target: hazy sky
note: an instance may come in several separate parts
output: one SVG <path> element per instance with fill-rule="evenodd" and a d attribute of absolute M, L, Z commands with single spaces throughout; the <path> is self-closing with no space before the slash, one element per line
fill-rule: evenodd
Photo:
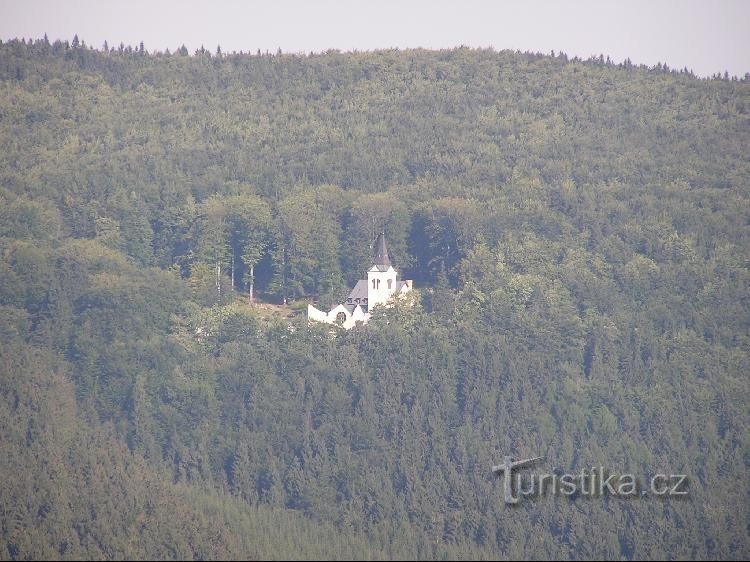
<path fill-rule="evenodd" d="M 202 45 L 213 51 L 219 44 L 224 51 L 251 51 L 318 52 L 333 48 L 344 51 L 397 47 L 447 48 L 462 45 L 548 52 L 552 49 L 585 58 L 594 54 L 610 55 L 616 63 L 629 56 L 634 63 L 666 62 L 673 68 L 689 67 L 702 76 L 725 70 L 738 76 L 750 71 L 750 1 L 736 0 L 622 0 L 618 2 L 584 0 L 565 2 L 541 1 L 423 0 L 346 0 L 265 0 L 261 1 L 131 0 L 114 2 L 105 0 L 0 0 L 0 39 L 27 37 L 72 39 L 75 33 L 88 43 L 100 48 L 105 39 L 113 46 L 121 42 L 135 46 L 143 39 L 147 50 L 175 49 L 184 43 L 191 52 Z"/>

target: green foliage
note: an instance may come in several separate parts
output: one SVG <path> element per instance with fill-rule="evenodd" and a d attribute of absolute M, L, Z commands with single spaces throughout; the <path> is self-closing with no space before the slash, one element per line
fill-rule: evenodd
<path fill-rule="evenodd" d="M 65 43 L 10 41 L 0 48 L 0 558 L 626 558 L 744 558 L 748 552 L 747 484 L 750 322 L 748 81 L 698 79 L 688 73 L 492 50 L 402 51 L 313 55 L 163 54 L 123 48 L 101 52 Z M 546 496 L 508 509 L 502 502 L 502 483 L 488 471 L 504 455 L 545 456 L 545 466 L 572 472 L 600 464 L 646 477 L 659 472 L 688 473 L 687 499 L 592 500 Z M 283 316 L 316 296 L 323 305 L 337 303 L 370 263 L 372 241 L 384 229 L 396 268 L 419 285 L 409 301 L 376 310 L 369 324 L 344 332 Z M 254 287 L 262 298 L 292 303 L 274 316 L 236 296 Z"/>

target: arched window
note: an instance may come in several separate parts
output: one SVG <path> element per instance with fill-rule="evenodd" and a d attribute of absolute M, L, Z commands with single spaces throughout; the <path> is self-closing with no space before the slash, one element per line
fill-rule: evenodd
<path fill-rule="evenodd" d="M 376 281 L 374 278 L 372 281 L 372 288 L 375 289 L 376 287 Z"/>
<path fill-rule="evenodd" d="M 391 290 L 392 288 L 392 279 L 388 279 L 387 282 L 388 289 Z"/>
<path fill-rule="evenodd" d="M 376 282 L 376 286 L 377 284 L 376 288 L 379 289 L 380 281 L 380 279 L 377 279 Z"/>

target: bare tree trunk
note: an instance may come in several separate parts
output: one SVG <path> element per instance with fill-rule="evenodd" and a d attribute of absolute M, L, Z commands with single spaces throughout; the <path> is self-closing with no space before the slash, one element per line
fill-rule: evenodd
<path fill-rule="evenodd" d="M 231 265 L 231 286 L 233 292 L 235 289 L 235 260 L 234 251 L 232 252 Z"/>
<path fill-rule="evenodd" d="M 254 303 L 254 265 L 250 264 L 250 272 L 249 281 L 250 279 L 249 288 L 249 297 L 250 303 Z"/>
<path fill-rule="evenodd" d="M 220 277 L 221 273 L 221 268 L 220 263 L 217 263 L 216 272 L 216 283 L 218 298 L 220 302 L 221 299 L 221 281 Z"/>

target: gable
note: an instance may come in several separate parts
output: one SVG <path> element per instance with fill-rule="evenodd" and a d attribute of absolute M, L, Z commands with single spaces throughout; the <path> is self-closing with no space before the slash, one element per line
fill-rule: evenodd
<path fill-rule="evenodd" d="M 376 264 L 371 267 L 368 271 L 369 272 L 391 272 L 391 271 L 395 272 L 395 269 L 390 265 L 387 266 L 383 265 L 378 265 Z"/>

